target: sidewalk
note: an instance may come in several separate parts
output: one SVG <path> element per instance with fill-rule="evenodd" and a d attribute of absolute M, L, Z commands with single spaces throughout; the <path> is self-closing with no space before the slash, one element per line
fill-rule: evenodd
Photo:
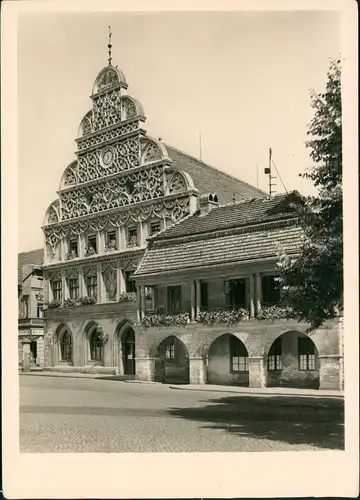
<path fill-rule="evenodd" d="M 323 390 L 307 389 L 285 388 L 279 387 L 257 388 L 230 386 L 206 385 L 208 384 L 200 385 L 194 385 L 170 385 L 170 389 L 189 391 L 217 392 L 256 395 L 275 396 L 273 395 L 292 396 L 317 397 L 336 397 L 343 398 L 344 395 L 343 391 L 337 390 Z"/>
<path fill-rule="evenodd" d="M 19 372 L 19 376 L 40 376 L 44 377 L 83 378 L 88 378 L 102 380 L 107 380 L 122 381 L 128 383 L 158 386 L 166 387 L 174 390 L 189 391 L 216 392 L 250 395 L 277 396 L 275 395 L 288 396 L 319 397 L 331 397 L 344 398 L 344 391 L 330 390 L 324 390 L 302 389 L 277 387 L 265 388 L 252 388 L 235 386 L 203 385 L 182 385 L 162 384 L 158 382 L 141 381 L 126 378 L 126 376 L 116 375 L 96 374 L 69 372 L 70 373 L 46 371 L 33 371 L 29 372 Z"/>

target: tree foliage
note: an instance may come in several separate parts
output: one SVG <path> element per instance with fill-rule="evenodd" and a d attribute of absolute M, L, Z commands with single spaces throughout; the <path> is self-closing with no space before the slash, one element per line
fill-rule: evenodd
<path fill-rule="evenodd" d="M 309 139 L 306 144 L 315 165 L 306 173 L 299 175 L 311 180 L 318 191 L 316 196 L 302 197 L 297 206 L 300 224 L 303 230 L 303 238 L 299 256 L 294 258 L 281 254 L 278 265 L 285 292 L 284 297 L 286 302 L 295 312 L 298 319 L 308 321 L 312 328 L 317 328 L 327 320 L 335 317 L 342 311 L 343 291 L 343 235 L 342 206 L 342 143 L 340 61 L 332 61 L 328 72 L 325 93 L 311 92 L 311 105 L 315 113 L 308 127 Z"/>

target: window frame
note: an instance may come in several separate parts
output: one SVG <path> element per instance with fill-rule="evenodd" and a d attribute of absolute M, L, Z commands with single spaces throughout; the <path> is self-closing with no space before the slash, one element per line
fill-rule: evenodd
<path fill-rule="evenodd" d="M 298 369 L 303 372 L 308 371 L 316 371 L 316 350 L 315 345 L 311 339 L 307 337 L 298 337 Z M 301 349 L 301 343 L 303 346 Z M 302 362 L 305 361 L 305 363 Z"/>
<path fill-rule="evenodd" d="M 283 369 L 283 360 L 282 337 L 280 336 L 273 342 L 269 350 L 267 357 L 267 370 L 273 372 L 281 372 Z"/>
<path fill-rule="evenodd" d="M 177 314 L 181 313 L 182 309 L 182 289 L 181 285 L 173 285 L 171 286 L 167 286 L 167 311 L 171 314 Z M 178 293 L 177 302 L 176 306 L 173 305 L 175 302 L 173 297 L 171 296 L 175 293 L 175 294 Z"/>
<path fill-rule="evenodd" d="M 139 234 L 138 227 L 136 226 L 132 226 L 127 229 L 127 243 L 126 241 L 127 247 L 135 247 L 139 246 L 138 235 Z M 135 243 L 133 244 L 131 244 L 131 233 L 134 232 L 135 234 Z"/>
<path fill-rule="evenodd" d="M 134 273 L 134 271 L 125 271 L 124 274 L 125 289 L 126 293 L 136 293 L 136 285 L 135 280 L 131 279 L 131 277 Z"/>
<path fill-rule="evenodd" d="M 43 318 L 43 306 L 44 306 L 43 302 L 37 302 L 37 318 Z"/>
<path fill-rule="evenodd" d="M 274 274 L 266 274 L 261 277 L 261 298 L 263 306 L 275 306 L 281 304 L 281 288 L 279 282 L 278 283 L 279 276 Z M 276 300 L 272 300 L 274 297 L 274 295 L 278 295 L 277 296 Z M 265 285 L 266 282 L 272 285 Z M 269 297 L 265 297 L 266 294 Z M 271 300 L 265 300 L 270 298 Z M 270 296 L 273 294 L 273 297 Z"/>
<path fill-rule="evenodd" d="M 71 300 L 75 300 L 79 299 L 79 278 L 68 278 L 68 283 L 69 297 Z M 77 284 L 77 286 L 72 286 L 75 281 Z M 76 290 L 75 296 L 74 297 L 73 291 Z"/>
<path fill-rule="evenodd" d="M 62 281 L 61 279 L 51 280 L 51 285 L 53 300 L 56 300 L 61 301 L 62 299 Z M 60 286 L 56 286 L 57 283 Z"/>
<path fill-rule="evenodd" d="M 149 224 L 149 230 L 150 236 L 152 236 L 160 232 L 161 230 L 161 225 L 160 221 L 156 222 L 154 221 Z M 158 231 L 153 232 L 153 228 L 155 225 L 159 227 Z"/>
<path fill-rule="evenodd" d="M 98 288 L 98 284 L 97 275 L 88 275 L 90 276 L 86 276 L 86 284 L 87 296 L 89 297 L 93 297 L 97 299 Z M 94 292 L 95 289 L 95 294 Z"/>
<path fill-rule="evenodd" d="M 89 345 L 90 357 L 90 361 L 95 362 L 103 362 L 104 352 L 104 345 L 99 333 L 95 327 L 94 330 L 90 332 Z M 96 354 L 97 350 L 99 350 L 100 354 L 98 358 Z M 95 356 L 93 356 L 93 355 L 95 351 Z"/>
<path fill-rule="evenodd" d="M 229 348 L 230 374 L 245 374 L 249 373 L 249 356 L 246 348 L 244 344 L 236 337 L 230 335 L 229 340 Z M 233 367 L 237 365 L 237 369 Z M 242 365 L 243 369 L 240 368 Z"/>
<path fill-rule="evenodd" d="M 228 279 L 223 281 L 226 307 L 230 309 L 231 308 L 235 309 L 238 308 L 247 308 L 246 283 L 246 278 L 234 278 L 232 279 Z M 243 302 L 237 302 L 236 287 L 240 285 L 240 283 L 244 290 Z"/>

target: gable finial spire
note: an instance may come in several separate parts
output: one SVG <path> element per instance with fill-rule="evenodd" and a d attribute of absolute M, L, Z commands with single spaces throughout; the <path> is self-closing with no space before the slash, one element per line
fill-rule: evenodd
<path fill-rule="evenodd" d="M 108 60 L 109 66 L 111 66 L 112 57 L 111 52 L 112 47 L 111 40 L 112 33 L 111 32 L 111 26 L 109 26 L 109 37 L 108 46 L 109 52 L 108 50 L 109 55 Z"/>

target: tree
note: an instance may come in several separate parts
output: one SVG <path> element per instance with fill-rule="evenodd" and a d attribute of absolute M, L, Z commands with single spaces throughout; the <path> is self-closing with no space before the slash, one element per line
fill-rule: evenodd
<path fill-rule="evenodd" d="M 299 255 L 294 258 L 281 253 L 278 264 L 281 281 L 284 288 L 284 299 L 291 308 L 298 320 L 304 320 L 310 323 L 310 329 L 319 327 L 328 319 L 332 319 L 342 312 L 343 302 L 343 231 L 342 208 L 342 145 L 340 61 L 332 61 L 329 69 L 325 93 L 311 92 L 311 105 L 314 111 L 314 116 L 309 125 L 307 135 L 311 137 L 306 143 L 306 147 L 310 149 L 310 156 L 315 165 L 308 172 L 299 176 L 312 180 L 318 191 L 317 196 L 300 197 L 297 207 L 299 224 L 303 230 L 303 238 Z"/>

